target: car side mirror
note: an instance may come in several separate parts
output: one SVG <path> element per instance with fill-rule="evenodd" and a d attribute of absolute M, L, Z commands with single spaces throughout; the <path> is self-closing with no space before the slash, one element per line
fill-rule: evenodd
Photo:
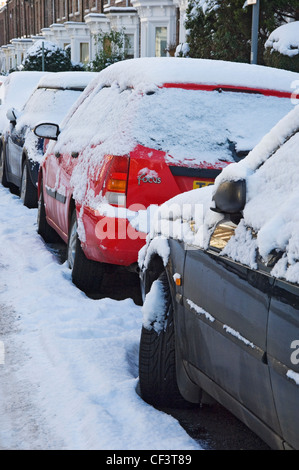
<path fill-rule="evenodd" d="M 17 110 L 16 112 L 15 108 L 10 108 L 9 110 L 8 108 L 6 115 L 7 119 L 11 122 L 16 122 L 17 118 Z"/>
<path fill-rule="evenodd" d="M 214 211 L 226 214 L 238 214 L 244 209 L 246 201 L 246 181 L 242 179 L 237 181 L 226 181 L 220 184 L 217 189 L 213 197 L 215 204 L 215 208 L 210 209 Z"/>
<path fill-rule="evenodd" d="M 39 124 L 34 128 L 34 132 L 37 137 L 41 137 L 41 138 L 53 140 L 57 140 L 58 136 L 60 133 L 59 125 L 51 123 L 41 123 L 43 124 Z"/>

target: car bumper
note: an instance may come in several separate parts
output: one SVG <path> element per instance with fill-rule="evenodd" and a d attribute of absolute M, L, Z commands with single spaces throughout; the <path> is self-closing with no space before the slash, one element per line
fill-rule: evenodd
<path fill-rule="evenodd" d="M 139 251 L 145 243 L 146 233 L 137 230 L 133 227 L 128 219 L 124 217 L 113 217 L 101 214 L 93 209 L 85 206 L 82 211 L 78 209 L 79 232 L 80 234 L 80 220 L 82 220 L 84 228 L 84 234 L 81 238 L 82 247 L 87 258 L 100 262 L 118 265 L 127 266 L 137 262 Z"/>

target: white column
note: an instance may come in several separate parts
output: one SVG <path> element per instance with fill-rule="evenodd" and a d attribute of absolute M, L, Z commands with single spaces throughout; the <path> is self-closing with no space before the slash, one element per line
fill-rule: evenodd
<path fill-rule="evenodd" d="M 90 60 L 94 60 L 97 52 L 96 37 L 100 32 L 106 33 L 110 31 L 110 19 L 106 15 L 102 14 L 87 14 L 84 18 L 86 24 L 89 29 L 91 38 L 90 43 Z"/>
<path fill-rule="evenodd" d="M 139 19 L 138 14 L 136 9 L 131 7 L 109 7 L 105 8 L 105 12 L 110 19 L 111 29 L 116 29 L 114 30 L 121 31 L 124 27 L 125 34 L 131 36 L 133 40 L 131 45 L 133 49 L 133 57 L 139 57 Z"/>
<path fill-rule="evenodd" d="M 65 22 L 64 25 L 68 34 L 70 38 L 71 44 L 71 60 L 74 62 L 81 62 L 80 51 L 80 47 L 81 43 L 88 43 L 89 47 L 89 61 L 90 59 L 90 52 L 91 36 L 90 31 L 86 23 L 76 22 Z"/>
<path fill-rule="evenodd" d="M 51 25 L 50 24 L 49 30 L 50 28 L 50 32 L 47 32 L 50 41 L 51 41 L 58 45 L 61 49 L 65 49 L 65 46 L 71 42 L 70 37 L 67 30 L 64 25 L 65 24 L 59 24 L 55 23 Z"/>
<path fill-rule="evenodd" d="M 176 41 L 176 7 L 173 3 L 173 0 L 131 0 L 132 5 L 137 9 L 140 18 L 141 32 L 140 30 L 141 40 L 141 57 L 149 57 L 157 55 L 155 50 L 156 42 L 157 28 L 167 28 L 167 47 L 175 45 Z"/>
<path fill-rule="evenodd" d="M 188 5 L 188 0 L 174 0 L 174 4 L 178 7 L 180 12 L 179 25 L 179 43 L 183 44 L 184 43 L 186 42 L 186 31 L 185 24 L 186 16 L 186 12 Z"/>

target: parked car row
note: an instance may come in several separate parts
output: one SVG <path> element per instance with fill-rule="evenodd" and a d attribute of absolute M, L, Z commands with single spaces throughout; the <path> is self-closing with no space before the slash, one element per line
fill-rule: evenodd
<path fill-rule="evenodd" d="M 24 204 L 33 208 L 38 198 L 38 232 L 46 242 L 61 240 L 67 244 L 67 259 L 74 283 L 86 293 L 99 292 L 107 269 L 113 267 L 122 267 L 140 273 L 144 317 L 140 346 L 140 393 L 145 400 L 156 406 L 173 406 L 186 401 L 200 402 L 204 392 L 224 404 L 273 447 L 285 446 L 299 448 L 296 412 L 299 370 L 287 361 L 286 342 L 299 340 L 298 322 L 296 318 L 297 284 L 287 279 L 276 281 L 275 264 L 294 260 L 296 236 L 292 238 L 293 252 L 287 254 L 280 249 L 289 232 L 280 233 L 275 246 L 275 220 L 269 220 L 271 230 L 264 235 L 266 242 L 273 236 L 270 253 L 260 250 L 261 225 L 267 220 L 267 209 L 281 206 L 295 190 L 296 171 L 284 174 L 284 150 L 276 167 L 277 175 L 285 185 L 285 196 L 275 197 L 275 183 L 267 206 L 263 207 L 263 189 L 272 188 L 267 176 L 267 161 L 273 162 L 282 142 L 291 142 L 296 125 L 291 128 L 289 114 L 296 119 L 291 85 L 299 78 L 297 73 L 246 64 L 196 59 L 168 58 L 148 58 L 118 62 L 94 76 L 82 74 L 89 79 L 76 87 L 59 85 L 59 73 L 44 76 L 20 113 L 10 108 L 8 115 L 10 123 L 2 136 L 1 157 L 3 167 L 2 184 L 18 186 Z M 254 197 L 266 213 L 247 211 Z M 287 123 L 288 133 L 284 125 L 270 131 L 279 121 Z"/>
<path fill-rule="evenodd" d="M 215 61 L 168 59 L 151 58 L 119 62 L 101 72 L 84 91 L 81 97 L 63 123 L 42 123 L 35 128 L 35 134 L 42 138 L 51 140 L 40 168 L 38 185 L 39 203 L 38 231 L 48 242 L 58 234 L 68 245 L 67 255 L 74 283 L 84 291 L 99 290 L 107 266 L 123 266 L 132 270 L 137 269 L 138 252 L 144 244 L 147 230 L 143 227 L 149 207 L 157 206 L 179 193 L 211 183 L 224 167 L 244 157 L 273 125 L 291 109 L 290 82 L 298 75 L 279 70 L 270 73 L 266 68 L 256 68 L 253 72 L 248 64 L 229 64 Z"/>

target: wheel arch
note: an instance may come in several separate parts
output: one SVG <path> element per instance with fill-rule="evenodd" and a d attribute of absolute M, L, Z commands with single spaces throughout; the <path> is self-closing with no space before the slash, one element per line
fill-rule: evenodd
<path fill-rule="evenodd" d="M 176 364 L 176 377 L 179 390 L 183 398 L 190 403 L 197 404 L 202 401 L 202 390 L 191 379 L 185 366 L 183 358 L 184 356 L 180 339 L 182 332 L 178 335 L 178 329 L 182 329 L 184 335 L 185 328 L 184 325 L 184 308 L 183 303 L 178 299 L 183 299 L 181 287 L 177 287 L 173 279 L 173 275 L 177 269 L 181 272 L 183 263 L 180 255 L 181 249 L 179 246 L 177 251 L 173 246 L 174 249 L 169 256 L 168 261 L 166 265 L 161 255 L 157 253 L 153 253 L 144 270 L 143 285 L 143 293 L 144 297 L 149 290 L 153 282 L 159 278 L 163 271 L 166 273 L 172 297 L 173 307 L 173 316 L 175 336 L 176 352 L 175 358 Z"/>

